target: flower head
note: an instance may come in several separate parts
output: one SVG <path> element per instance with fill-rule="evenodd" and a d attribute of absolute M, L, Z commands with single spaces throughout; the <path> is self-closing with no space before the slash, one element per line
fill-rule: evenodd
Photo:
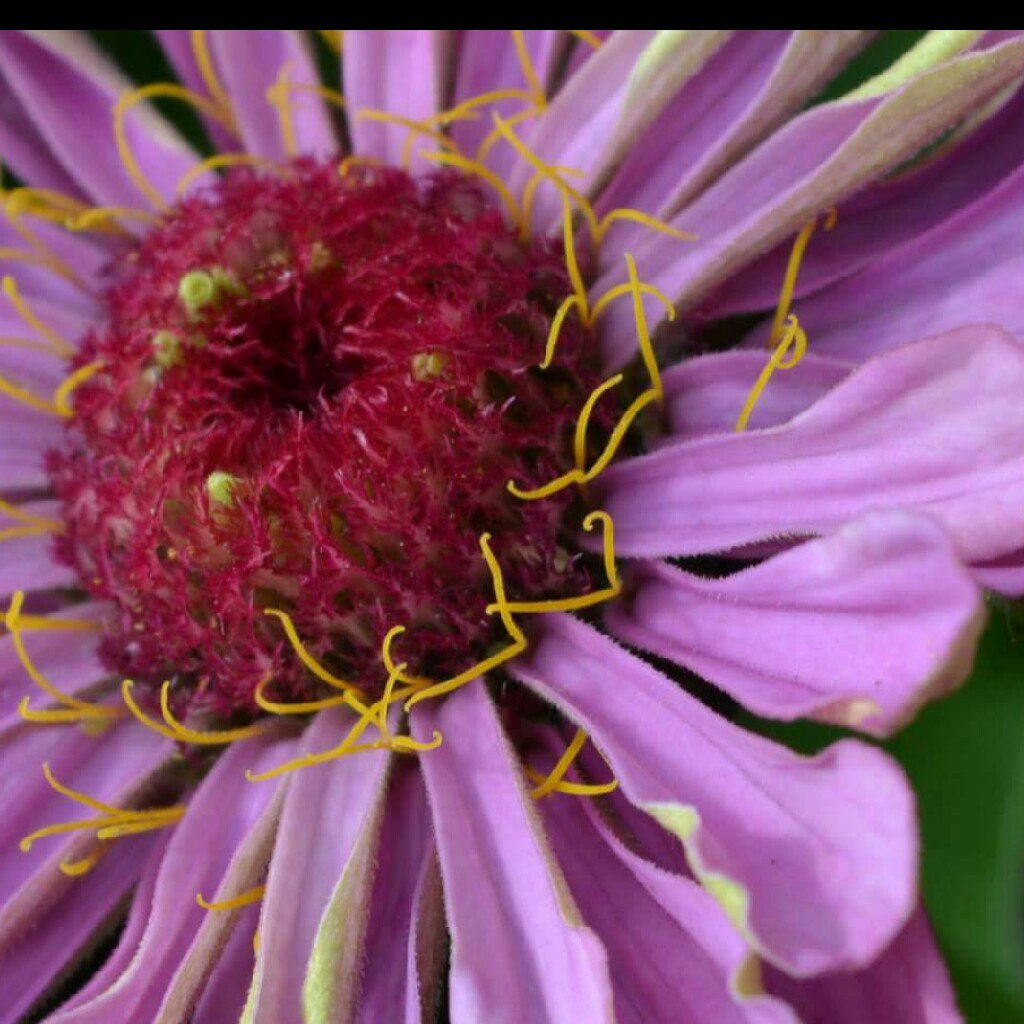
<path fill-rule="evenodd" d="M 431 1019 L 444 971 L 452 1021 L 766 1021 L 838 1019 L 849 992 L 880 1021 L 954 1019 L 956 1008 L 917 899 L 914 804 L 898 768 L 877 748 L 851 737 L 807 759 L 736 724 L 738 707 L 781 721 L 805 716 L 884 737 L 966 677 L 984 614 L 979 584 L 1019 590 L 1023 354 L 998 310 L 976 302 L 917 331 L 910 313 L 872 338 L 843 342 L 845 302 L 940 223 L 948 180 L 980 205 L 1004 187 L 976 132 L 894 183 L 878 181 L 998 98 L 994 122 L 1016 112 L 1024 49 L 1013 34 L 936 33 L 857 94 L 795 113 L 865 40 L 860 32 L 322 32 L 341 57 L 343 83 L 321 81 L 299 32 L 159 32 L 181 82 L 125 86 L 77 36 L 0 33 L 0 154 L 25 183 L 4 192 L 1 378 L 8 440 L 0 444 L 6 610 L 0 742 L 15 779 L 0 852 L 0 968 L 17 982 L 6 1020 L 34 1005 L 132 892 L 123 931 L 104 963 L 46 1019 L 272 1022 Z M 203 160 L 159 119 L 152 98 L 191 105 L 218 151 Z M 920 214 L 878 241 L 865 229 L 910 194 Z M 749 340 L 723 316 L 752 309 L 768 314 Z M 998 151 L 1008 182 L 1017 157 Z"/>

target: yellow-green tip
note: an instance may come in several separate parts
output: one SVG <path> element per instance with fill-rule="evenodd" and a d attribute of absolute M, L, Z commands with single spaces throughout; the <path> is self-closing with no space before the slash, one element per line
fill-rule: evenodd
<path fill-rule="evenodd" d="M 178 293 L 180 300 L 190 314 L 195 314 L 213 302 L 217 297 L 219 289 L 217 283 L 212 275 L 204 271 L 198 270 L 189 272 L 183 276 L 179 284 Z"/>
<path fill-rule="evenodd" d="M 238 481 L 238 478 L 224 471 L 215 470 L 209 474 L 206 480 L 206 486 L 211 502 L 227 506 L 233 504 L 233 490 Z"/>

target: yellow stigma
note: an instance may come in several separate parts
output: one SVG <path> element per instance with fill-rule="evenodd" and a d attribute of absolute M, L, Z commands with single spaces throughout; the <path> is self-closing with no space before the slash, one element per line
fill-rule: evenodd
<path fill-rule="evenodd" d="M 191 271 L 180 280 L 178 291 L 179 298 L 190 315 L 194 315 L 210 304 L 216 299 L 218 291 L 217 285 L 212 276 L 204 271 Z"/>
<path fill-rule="evenodd" d="M 156 361 L 161 367 L 166 368 L 177 365 L 182 361 L 181 350 L 181 339 L 174 332 L 167 330 L 159 330 L 151 339 Z"/>
<path fill-rule="evenodd" d="M 230 507 L 233 503 L 233 491 L 238 482 L 238 478 L 224 471 L 216 470 L 209 474 L 206 480 L 206 488 L 211 502 Z"/>

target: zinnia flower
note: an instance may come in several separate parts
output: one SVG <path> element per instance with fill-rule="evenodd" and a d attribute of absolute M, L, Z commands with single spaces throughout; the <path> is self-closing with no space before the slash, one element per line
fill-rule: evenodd
<path fill-rule="evenodd" d="M 984 614 L 979 583 L 1014 591 L 1024 542 L 1024 364 L 1007 261 L 987 276 L 996 232 L 1012 255 L 1018 175 L 1024 42 L 1009 33 L 934 32 L 884 74 L 842 99 L 800 110 L 866 41 L 864 32 L 322 32 L 341 58 L 342 82 L 320 82 L 306 37 L 292 31 L 159 31 L 179 82 L 133 88 L 79 35 L 0 33 L 0 155 L 20 183 L 4 192 L 0 455 L 6 612 L 0 709 L 5 814 L 0 829 L 0 1021 L 147 1022 L 431 1021 L 445 999 L 452 1021 L 942 1022 L 958 1013 L 917 894 L 917 836 L 912 796 L 897 766 L 872 744 L 851 737 L 807 758 L 736 724 L 740 707 L 769 719 L 813 718 L 884 737 L 967 675 Z M 204 161 L 149 106 L 153 98 L 187 104 L 218 151 Z M 769 312 L 763 331 L 743 342 L 744 311 Z M 934 142 L 929 159 L 890 177 Z"/>

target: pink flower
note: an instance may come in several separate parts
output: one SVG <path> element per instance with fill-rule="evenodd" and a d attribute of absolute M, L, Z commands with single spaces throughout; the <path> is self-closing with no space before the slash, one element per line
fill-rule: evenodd
<path fill-rule="evenodd" d="M 863 32 L 322 32 L 341 55 L 343 82 L 320 83 L 305 37 L 293 31 L 158 32 L 181 83 L 131 89 L 80 35 L 0 32 L 0 156 L 23 184 L 4 192 L 0 474 L 7 635 L 0 639 L 0 733 L 6 801 L 0 832 L 0 1022 L 13 1022 L 57 992 L 48 1022 L 431 1021 L 444 990 L 451 1021 L 942 1022 L 960 1019 L 918 896 L 914 800 L 898 767 L 871 743 L 846 738 L 808 759 L 734 724 L 737 705 L 771 720 L 818 719 L 884 738 L 967 676 L 985 613 L 980 585 L 1020 594 L 1024 525 L 1024 358 L 1007 280 L 1017 181 L 1024 42 L 1014 33 L 937 32 L 858 93 L 799 111 L 867 40 Z M 191 104 L 219 154 L 203 161 L 148 104 L 156 96 Z M 59 983 L 128 907 L 123 932 L 76 990 Z M 776 311 L 748 340 L 726 314 Z M 895 179 L 888 176 L 941 138 L 939 152 Z"/>

